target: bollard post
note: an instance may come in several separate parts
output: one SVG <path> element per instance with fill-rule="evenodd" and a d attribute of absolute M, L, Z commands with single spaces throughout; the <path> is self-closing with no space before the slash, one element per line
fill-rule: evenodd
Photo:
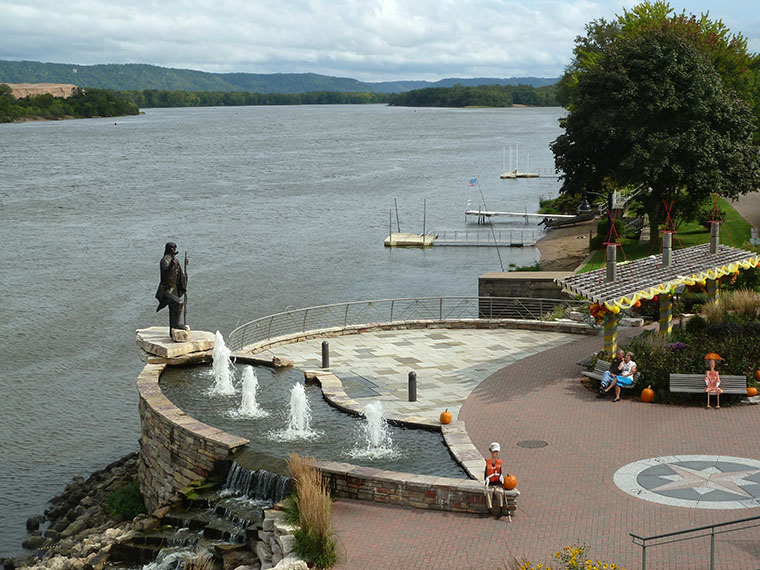
<path fill-rule="evenodd" d="M 417 380 L 415 371 L 410 371 L 408 375 L 408 401 L 413 402 L 417 401 Z"/>
<path fill-rule="evenodd" d="M 322 341 L 321 347 L 322 351 L 322 361 L 321 368 L 329 368 L 329 345 L 328 341 Z"/>

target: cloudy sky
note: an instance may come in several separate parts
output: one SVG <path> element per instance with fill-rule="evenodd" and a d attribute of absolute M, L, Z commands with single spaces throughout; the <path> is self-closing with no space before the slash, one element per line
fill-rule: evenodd
<path fill-rule="evenodd" d="M 611 18 L 638 3 L 625 0 L 107 0 L 0 0 L 0 59 L 40 61 L 86 65 L 104 63 L 141 63 L 218 72 L 250 72 L 254 73 L 309 72 L 374 81 L 406 79 L 436 80 L 447 77 L 559 76 L 570 59 L 575 36 L 584 34 L 584 25 L 592 19 Z M 760 2 L 756 0 L 674 0 L 669 3 L 679 12 L 699 13 L 706 12 L 748 38 L 751 51 L 760 52 Z"/>

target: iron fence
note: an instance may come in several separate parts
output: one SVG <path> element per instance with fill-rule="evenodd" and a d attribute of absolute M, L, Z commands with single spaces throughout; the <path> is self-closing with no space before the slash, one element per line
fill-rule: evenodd
<path fill-rule="evenodd" d="M 503 297 L 431 297 L 427 298 L 408 298 L 373 300 L 316 306 L 281 312 L 254 320 L 237 327 L 230 333 L 227 344 L 230 349 L 235 350 L 276 337 L 323 329 L 338 329 L 367 324 L 391 324 L 406 321 L 436 321 L 440 322 L 479 319 L 512 319 L 553 320 L 563 315 L 566 310 L 578 310 L 587 306 L 589 302 L 559 299 Z"/>

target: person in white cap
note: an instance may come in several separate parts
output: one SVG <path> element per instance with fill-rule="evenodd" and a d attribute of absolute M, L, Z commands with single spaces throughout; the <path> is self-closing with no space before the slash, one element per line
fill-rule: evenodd
<path fill-rule="evenodd" d="M 502 511 L 504 507 L 504 489 L 503 485 L 504 481 L 502 469 L 502 460 L 499 459 L 500 445 L 498 442 L 493 442 L 488 446 L 491 453 L 491 458 L 485 458 L 486 465 L 484 477 L 486 501 L 489 511 L 493 509 L 493 495 L 496 495 L 499 505 L 499 509 L 496 515 L 498 519 L 502 515 Z"/>

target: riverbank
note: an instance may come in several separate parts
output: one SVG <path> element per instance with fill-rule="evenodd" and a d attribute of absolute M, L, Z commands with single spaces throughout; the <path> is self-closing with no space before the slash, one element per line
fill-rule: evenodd
<path fill-rule="evenodd" d="M 112 546 L 135 531 L 158 525 L 154 517 L 140 515 L 133 520 L 123 520 L 109 513 L 108 498 L 116 491 L 137 481 L 137 453 L 132 453 L 91 474 L 87 479 L 77 476 L 69 483 L 61 494 L 51 499 L 44 514 L 29 518 L 26 523 L 28 534 L 22 545 L 28 553 L 14 557 L 0 558 L 0 562 L 5 569 L 26 568 L 33 570 L 79 570 L 103 568 L 108 560 L 108 554 Z"/>
<path fill-rule="evenodd" d="M 589 235 L 596 227 L 597 220 L 590 221 L 578 223 L 572 226 L 559 227 L 548 231 L 547 235 L 537 241 L 536 245 L 540 253 L 540 268 L 544 271 L 572 271 L 589 255 Z"/>

